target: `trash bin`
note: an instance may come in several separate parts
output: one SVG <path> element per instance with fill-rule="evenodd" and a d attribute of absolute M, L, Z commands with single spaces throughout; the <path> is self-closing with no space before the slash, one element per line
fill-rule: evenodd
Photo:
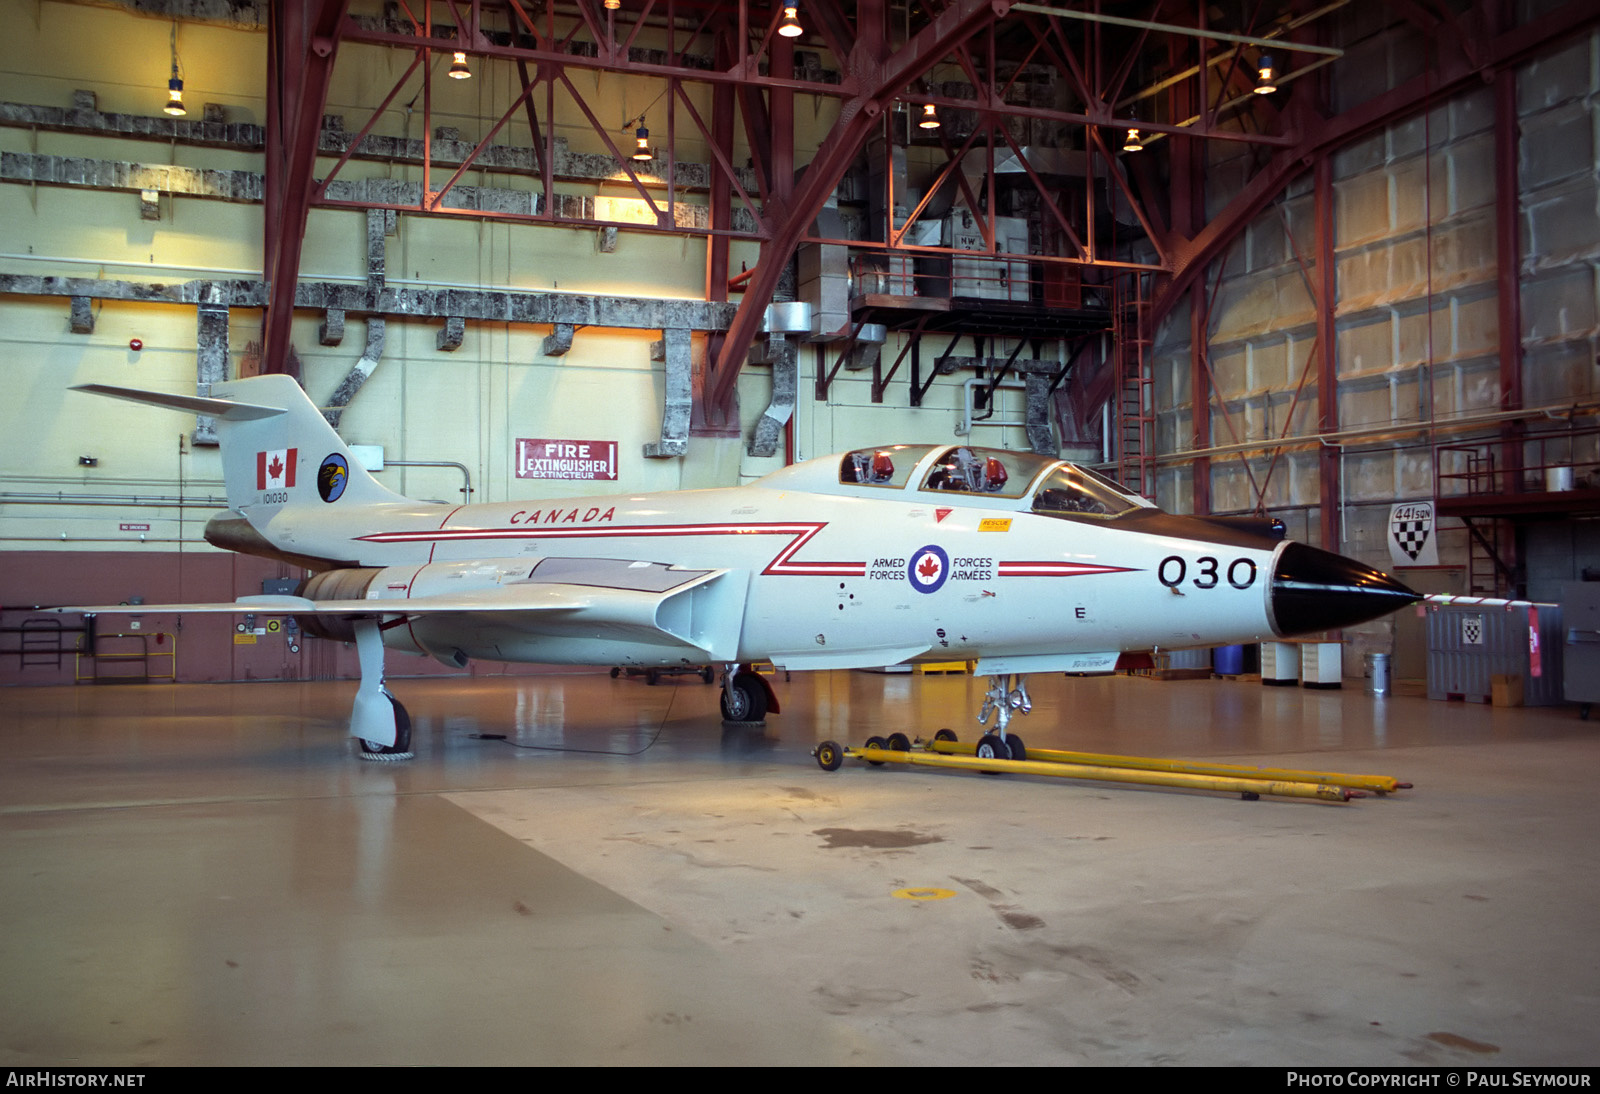
<path fill-rule="evenodd" d="M 1364 655 L 1368 694 L 1378 697 L 1384 697 L 1390 695 L 1390 654 L 1383 652 L 1371 652 Z"/>
<path fill-rule="evenodd" d="M 1228 645 L 1214 648 L 1213 655 L 1213 669 L 1216 674 L 1222 676 L 1237 676 L 1243 674 L 1244 654 L 1244 647 L 1240 645 Z"/>

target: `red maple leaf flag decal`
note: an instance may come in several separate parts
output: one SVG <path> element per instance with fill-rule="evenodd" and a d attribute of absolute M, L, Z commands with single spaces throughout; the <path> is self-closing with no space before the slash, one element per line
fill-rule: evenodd
<path fill-rule="evenodd" d="M 297 448 L 284 449 L 257 452 L 257 490 L 293 488 L 295 484 L 297 456 Z"/>
<path fill-rule="evenodd" d="M 939 570 L 938 560 L 931 555 L 926 555 L 918 566 L 918 572 L 920 576 L 926 580 L 932 580 L 937 574 Z"/>

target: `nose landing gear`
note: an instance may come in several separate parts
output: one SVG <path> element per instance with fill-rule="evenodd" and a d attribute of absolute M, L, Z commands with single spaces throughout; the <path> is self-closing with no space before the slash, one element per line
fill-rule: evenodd
<path fill-rule="evenodd" d="M 1008 726 L 1014 711 L 1025 715 L 1031 711 L 1032 705 L 1024 674 L 1005 674 L 990 676 L 990 685 L 977 718 L 978 724 L 986 726 L 991 716 L 995 718 L 994 732 L 985 732 L 977 744 L 977 756 L 982 759 L 1001 759 L 1026 760 L 1027 756 L 1025 747 L 1020 736 L 1008 733 Z"/>

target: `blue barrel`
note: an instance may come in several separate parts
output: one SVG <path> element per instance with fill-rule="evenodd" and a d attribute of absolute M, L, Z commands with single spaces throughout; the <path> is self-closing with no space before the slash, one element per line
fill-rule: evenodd
<path fill-rule="evenodd" d="M 1227 645 L 1213 648 L 1213 668 L 1216 675 L 1235 676 L 1243 673 L 1244 661 L 1244 645 Z"/>

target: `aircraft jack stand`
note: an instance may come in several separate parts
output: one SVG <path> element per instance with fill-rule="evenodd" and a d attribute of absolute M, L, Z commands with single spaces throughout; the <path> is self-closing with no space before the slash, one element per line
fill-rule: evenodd
<path fill-rule="evenodd" d="M 1279 769 L 1037 749 L 1024 760 L 980 756 L 981 745 L 961 744 L 951 730 L 941 729 L 932 741 L 912 741 L 901 733 L 869 738 L 861 748 L 849 748 L 832 741 L 821 742 L 812 753 L 823 770 L 836 771 L 847 757 L 862 760 L 875 767 L 890 763 L 992 773 L 1014 773 L 1239 793 L 1244 800 L 1258 800 L 1261 794 L 1342 802 L 1372 794 L 1381 796 L 1413 785 L 1387 776 Z"/>

